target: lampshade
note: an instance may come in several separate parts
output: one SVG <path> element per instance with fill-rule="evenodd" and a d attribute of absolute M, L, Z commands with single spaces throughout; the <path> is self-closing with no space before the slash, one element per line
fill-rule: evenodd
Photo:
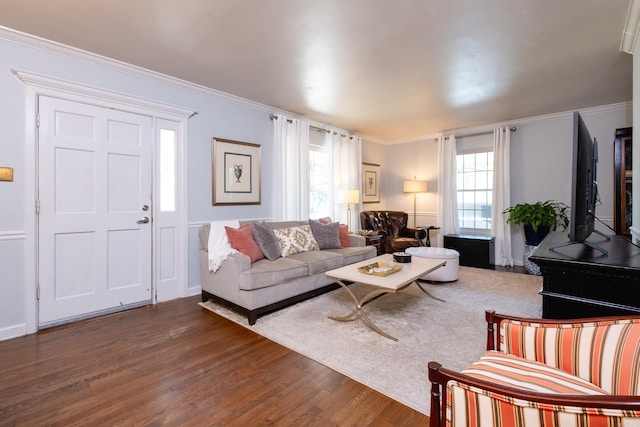
<path fill-rule="evenodd" d="M 340 191 L 340 202 L 343 203 L 347 203 L 354 204 L 359 203 L 360 199 L 360 194 L 359 190 L 355 189 L 346 189 Z"/>
<path fill-rule="evenodd" d="M 406 193 L 423 193 L 428 191 L 427 181 L 420 181 L 413 179 L 415 180 L 403 181 L 403 191 Z"/>

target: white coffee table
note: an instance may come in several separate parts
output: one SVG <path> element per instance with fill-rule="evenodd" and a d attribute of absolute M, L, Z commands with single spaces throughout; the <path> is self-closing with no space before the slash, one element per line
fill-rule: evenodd
<path fill-rule="evenodd" d="M 355 304 L 355 310 L 344 316 L 329 316 L 332 320 L 341 321 L 350 321 L 359 315 L 369 327 L 383 336 L 398 342 L 398 339 L 384 332 L 371 321 L 363 310 L 363 306 L 375 298 L 385 294 L 398 292 L 414 283 L 427 295 L 439 301 L 445 301 L 430 294 L 417 280 L 419 278 L 445 265 L 447 260 L 412 257 L 412 262 L 399 264 L 403 269 L 383 277 L 360 272 L 357 268 L 380 262 L 394 264 L 392 254 L 385 254 L 367 260 L 325 272 L 328 277 L 335 280 L 347 293 Z M 376 288 L 359 300 L 345 282 L 365 284 Z"/>

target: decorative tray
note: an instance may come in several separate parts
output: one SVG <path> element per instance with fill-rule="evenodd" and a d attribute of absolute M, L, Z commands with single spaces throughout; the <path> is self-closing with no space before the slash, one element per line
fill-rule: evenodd
<path fill-rule="evenodd" d="M 397 264 L 391 265 L 385 262 L 378 262 L 357 268 L 359 272 L 366 274 L 384 277 L 394 273 L 402 269 L 402 265 Z"/>

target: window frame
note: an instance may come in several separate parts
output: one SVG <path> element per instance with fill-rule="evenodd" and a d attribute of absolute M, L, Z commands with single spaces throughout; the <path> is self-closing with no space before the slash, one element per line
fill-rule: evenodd
<path fill-rule="evenodd" d="M 483 146 L 481 147 L 467 148 L 456 151 L 456 201 L 458 216 L 458 222 L 460 234 L 491 235 L 493 227 L 491 216 L 491 208 L 489 214 L 486 221 L 490 224 L 488 228 L 480 228 L 464 227 L 463 217 L 462 213 L 463 209 L 460 205 L 460 199 L 461 193 L 468 192 L 486 191 L 490 194 L 488 207 L 492 208 L 494 162 L 493 161 L 493 146 Z M 488 159 L 486 172 L 492 175 L 486 179 L 489 186 L 485 189 L 480 189 L 466 190 L 460 188 L 459 182 L 458 157 L 471 154 L 477 155 L 483 153 L 492 153 L 491 159 Z M 473 211 L 476 212 L 483 210 L 474 201 L 473 205 L 474 207 Z"/>

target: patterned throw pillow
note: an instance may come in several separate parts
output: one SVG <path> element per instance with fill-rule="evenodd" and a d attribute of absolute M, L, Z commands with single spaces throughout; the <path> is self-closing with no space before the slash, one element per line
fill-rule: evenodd
<path fill-rule="evenodd" d="M 296 253 L 315 250 L 319 250 L 319 247 L 313 235 L 309 225 L 305 225 L 301 226 L 278 229 L 273 230 L 281 249 L 281 256 L 285 257 Z"/>

